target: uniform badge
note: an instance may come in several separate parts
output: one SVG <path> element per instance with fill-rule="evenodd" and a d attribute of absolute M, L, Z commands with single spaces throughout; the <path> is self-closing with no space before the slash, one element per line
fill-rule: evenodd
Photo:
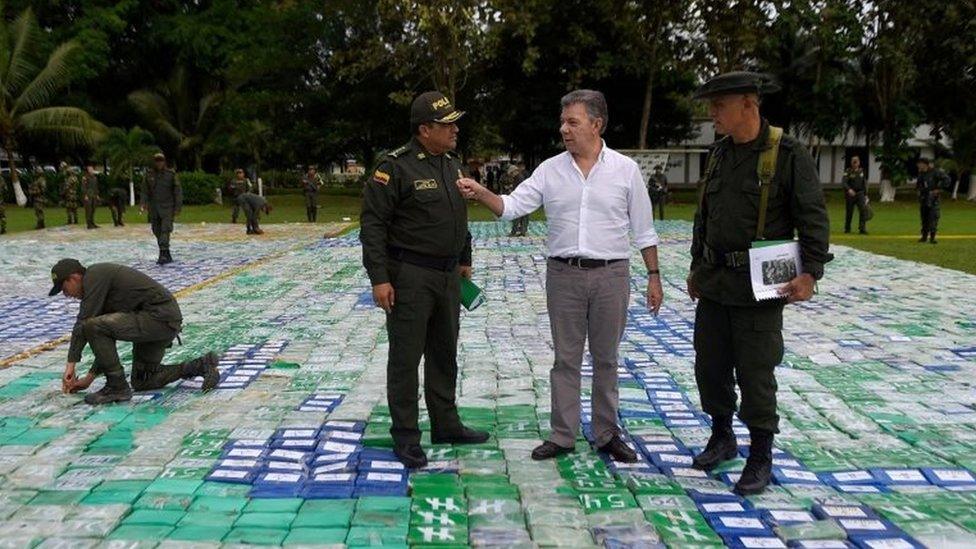
<path fill-rule="evenodd" d="M 375 170 L 373 177 L 373 181 L 386 186 L 389 182 L 390 178 L 389 174 L 386 173 L 380 170 Z"/>
<path fill-rule="evenodd" d="M 423 180 L 414 180 L 414 186 L 415 190 L 419 191 L 428 190 L 435 190 L 438 188 L 438 184 L 436 180 L 432 179 L 425 179 Z"/>

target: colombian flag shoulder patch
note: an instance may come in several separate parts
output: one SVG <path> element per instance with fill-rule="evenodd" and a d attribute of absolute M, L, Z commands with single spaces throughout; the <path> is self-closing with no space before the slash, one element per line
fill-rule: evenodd
<path fill-rule="evenodd" d="M 389 183 L 390 178 L 389 174 L 386 173 L 380 170 L 376 170 L 373 175 L 373 181 L 380 184 L 385 185 Z"/>

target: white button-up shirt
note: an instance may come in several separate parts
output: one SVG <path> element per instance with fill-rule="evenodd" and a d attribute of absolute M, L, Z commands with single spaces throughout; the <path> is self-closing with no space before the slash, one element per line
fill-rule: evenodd
<path fill-rule="evenodd" d="M 545 161 L 509 195 L 502 196 L 504 207 L 501 218 L 511 220 L 531 213 L 540 207 L 544 207 L 549 227 L 547 245 L 550 257 L 579 257 L 593 259 L 626 259 L 630 257 L 630 232 L 638 249 L 656 246 L 659 240 L 653 224 L 653 208 L 639 167 L 634 160 L 607 147 L 604 141 L 598 160 L 586 178 L 569 152 L 564 152 Z"/>

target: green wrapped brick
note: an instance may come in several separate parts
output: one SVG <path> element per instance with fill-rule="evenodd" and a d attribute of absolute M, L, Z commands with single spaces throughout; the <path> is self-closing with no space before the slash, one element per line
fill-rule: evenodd
<path fill-rule="evenodd" d="M 137 509 L 123 519 L 122 524 L 127 525 L 155 525 L 174 526 L 178 524 L 185 515 L 184 511 L 174 510 L 161 510 Z"/>
<path fill-rule="evenodd" d="M 218 525 L 180 525 L 173 530 L 165 537 L 169 540 L 191 542 L 220 542 L 229 532 L 231 528 Z"/>
<path fill-rule="evenodd" d="M 239 515 L 237 520 L 234 525 L 234 528 L 262 528 L 282 530 L 288 530 L 296 517 L 296 513 L 290 512 L 246 512 Z"/>
<path fill-rule="evenodd" d="M 579 499 L 582 506 L 587 514 L 602 511 L 632 509 L 639 507 L 631 492 L 621 490 L 616 492 L 588 493 L 580 494 Z"/>
<path fill-rule="evenodd" d="M 256 528 L 244 527 L 239 528 L 235 527 L 229 531 L 223 539 L 223 543 L 234 543 L 250 545 L 281 545 L 287 536 L 289 531 L 282 529 Z"/>
<path fill-rule="evenodd" d="M 297 545 L 312 545 L 316 546 L 337 544 L 343 544 L 348 534 L 348 530 L 344 528 L 331 528 L 293 527 L 289 532 L 283 543 L 284 546 Z"/>

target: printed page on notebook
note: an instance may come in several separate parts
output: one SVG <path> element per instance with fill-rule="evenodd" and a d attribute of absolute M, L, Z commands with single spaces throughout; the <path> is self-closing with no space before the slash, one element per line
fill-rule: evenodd
<path fill-rule="evenodd" d="M 802 271 L 799 248 L 799 244 L 793 240 L 772 245 L 757 246 L 749 250 L 751 284 L 755 298 L 759 301 L 780 298 L 779 290 Z"/>

